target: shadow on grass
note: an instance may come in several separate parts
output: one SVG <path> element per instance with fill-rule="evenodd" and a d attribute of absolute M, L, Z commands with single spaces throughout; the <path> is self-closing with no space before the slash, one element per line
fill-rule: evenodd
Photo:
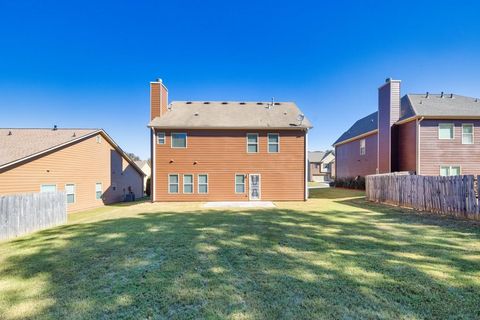
<path fill-rule="evenodd" d="M 480 311 L 480 287 L 478 283 L 480 230 L 461 222 L 435 223 L 432 218 L 397 213 L 383 208 L 371 209 L 365 201 L 358 199 L 340 201 L 351 209 L 326 212 L 278 209 L 238 211 L 221 211 L 141 213 L 135 217 L 64 226 L 40 232 L 31 237 L 9 242 L 11 252 L 0 268 L 0 280 L 9 279 L 25 286 L 0 287 L 5 303 L 0 305 L 0 313 L 9 316 L 19 305 L 34 304 L 41 298 L 50 301 L 30 312 L 32 317 L 57 318 L 222 318 L 248 317 L 261 319 L 362 318 L 396 319 L 401 318 L 447 318 L 451 316 L 468 319 L 478 318 Z M 41 282 L 39 293 L 32 295 L 28 283 Z"/>

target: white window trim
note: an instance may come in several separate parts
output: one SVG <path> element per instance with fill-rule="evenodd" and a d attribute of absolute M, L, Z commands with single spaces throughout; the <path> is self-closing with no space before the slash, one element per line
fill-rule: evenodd
<path fill-rule="evenodd" d="M 439 175 L 441 175 L 441 171 L 442 167 L 448 167 L 449 169 L 449 174 L 450 172 L 452 167 L 458 167 L 459 169 L 459 175 L 462 175 L 462 166 L 460 165 L 440 165 L 439 168 Z M 447 177 L 451 176 L 453 175 L 449 175 Z"/>
<path fill-rule="evenodd" d="M 439 123 L 438 126 L 438 139 L 441 140 L 454 140 L 455 138 L 455 127 L 454 123 Z M 443 125 L 451 125 L 452 127 L 452 138 L 441 138 L 440 135 L 440 126 Z"/>
<path fill-rule="evenodd" d="M 55 192 L 59 191 L 58 190 L 58 188 L 57 184 L 49 183 L 44 183 L 40 184 L 40 192 L 42 192 L 42 186 L 55 186 Z"/>
<path fill-rule="evenodd" d="M 74 183 L 66 183 L 64 187 L 65 188 L 65 192 L 66 196 L 68 195 L 67 192 L 67 185 L 73 185 L 74 191 L 73 193 L 74 197 L 74 201 L 71 203 L 66 202 L 68 203 L 66 204 L 75 204 L 76 202 L 76 184 Z"/>
<path fill-rule="evenodd" d="M 183 174 L 182 181 L 182 190 L 184 194 L 194 194 L 194 189 L 195 185 L 194 180 L 194 174 L 186 173 L 188 174 Z M 192 192 L 185 192 L 185 176 L 191 176 L 192 178 L 192 182 L 191 184 L 192 188 Z"/>
<path fill-rule="evenodd" d="M 259 134 L 257 133 L 247 133 L 246 136 L 246 149 L 247 153 L 252 154 L 260 153 L 258 152 L 260 151 L 259 144 Z M 250 135 L 256 135 L 256 141 L 257 151 L 255 152 L 249 152 L 248 148 L 249 144 L 248 137 Z M 251 143 L 252 145 L 254 144 L 252 143 Z"/>
<path fill-rule="evenodd" d="M 462 133 L 461 131 L 462 137 L 462 144 L 469 145 L 473 145 L 475 140 L 474 133 L 475 127 L 473 123 L 462 123 Z M 472 134 L 471 132 L 472 138 L 472 143 L 464 143 L 464 134 L 463 130 L 464 126 L 471 126 L 472 128 Z"/>
<path fill-rule="evenodd" d="M 209 194 L 209 175 L 206 173 L 198 173 L 197 176 L 197 193 L 200 194 Z M 207 192 L 200 192 L 200 180 L 199 176 L 201 176 L 202 175 L 206 175 L 207 177 L 207 182 L 206 184 L 202 183 L 202 185 L 206 185 L 207 187 Z"/>
<path fill-rule="evenodd" d="M 157 132 L 156 135 L 156 140 L 157 144 L 162 145 L 166 144 L 166 136 L 165 132 Z M 160 140 L 159 135 L 163 135 L 163 142 L 160 142 Z"/>
<path fill-rule="evenodd" d="M 234 178 L 234 190 L 235 194 L 246 194 L 247 190 L 246 186 L 248 178 L 248 176 L 247 174 L 239 173 L 235 173 Z M 243 181 L 244 188 L 244 192 L 237 192 L 236 185 L 237 187 L 236 177 L 239 176 L 243 176 L 244 178 L 244 183 Z"/>
<path fill-rule="evenodd" d="M 360 149 L 359 151 L 361 156 L 367 155 L 366 154 L 366 139 L 364 138 L 359 140 L 359 145 Z M 364 145 L 362 149 L 362 140 L 365 143 L 363 143 Z M 363 154 L 362 152 L 363 149 Z"/>
<path fill-rule="evenodd" d="M 103 182 L 95 182 L 95 186 L 94 199 L 97 200 L 102 200 L 102 199 L 104 192 L 103 186 Z M 100 198 L 97 198 L 96 193 L 97 195 L 97 191 L 96 188 L 97 184 L 100 184 L 101 188 L 101 194 Z"/>
<path fill-rule="evenodd" d="M 171 148 L 180 149 L 186 149 L 188 146 L 188 134 L 185 132 L 172 132 L 171 135 L 171 139 L 170 137 L 171 143 Z M 174 147 L 173 144 L 173 139 L 174 141 L 173 136 L 175 134 L 184 134 L 185 136 L 185 147 Z"/>
<path fill-rule="evenodd" d="M 179 194 L 180 192 L 180 175 L 177 173 L 169 173 L 167 177 L 167 188 L 168 194 Z M 170 176 L 177 176 L 177 192 L 171 192 L 170 189 L 170 184 L 171 186 L 170 180 Z M 172 184 L 174 184 L 173 182 Z"/>
<path fill-rule="evenodd" d="M 277 154 L 275 153 L 280 153 L 280 134 L 278 133 L 267 133 L 267 152 L 270 153 Z M 275 143 L 270 143 L 269 138 L 270 135 L 276 135 L 278 137 L 278 141 Z M 276 152 L 270 152 L 269 146 L 272 144 L 273 145 L 277 145 L 278 147 L 278 151 Z"/>

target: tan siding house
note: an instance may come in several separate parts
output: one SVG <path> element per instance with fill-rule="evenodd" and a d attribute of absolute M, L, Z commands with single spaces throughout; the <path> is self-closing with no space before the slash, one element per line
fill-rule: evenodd
<path fill-rule="evenodd" d="M 306 169 L 307 132 L 311 125 L 294 103 L 242 102 L 218 102 L 212 101 L 172 102 L 167 106 L 157 105 L 166 102 L 167 91 L 162 82 L 151 82 L 151 105 L 152 120 L 149 125 L 152 131 L 152 201 L 210 201 L 303 200 L 307 199 Z"/>
<path fill-rule="evenodd" d="M 401 171 L 409 171 L 424 175 L 437 175 L 480 174 L 480 142 L 474 138 L 480 134 L 480 99 L 453 94 L 408 94 L 400 98 L 400 81 L 387 79 L 386 83 L 379 88 L 379 104 L 378 111 L 358 121 L 334 143 L 336 150 L 336 168 L 338 177 L 349 177 L 364 176 L 370 174 Z M 357 153 L 361 139 L 369 140 L 371 147 L 366 150 L 377 148 L 377 153 L 368 153 L 362 158 Z"/>
<path fill-rule="evenodd" d="M 140 198 L 143 194 L 143 174 L 140 170 L 124 153 L 103 130 L 65 129 L 0 129 L 0 164 L 0 194 L 10 194 L 62 190 L 67 192 L 68 211 L 72 212 L 101 206 L 107 204 L 123 201 L 126 194 L 131 193 Z M 24 148 L 20 144 L 27 144 Z"/>

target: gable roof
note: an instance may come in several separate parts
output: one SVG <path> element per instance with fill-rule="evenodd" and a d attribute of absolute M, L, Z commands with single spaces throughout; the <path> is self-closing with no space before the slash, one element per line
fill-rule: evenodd
<path fill-rule="evenodd" d="M 113 140 L 103 129 L 68 129 L 60 128 L 56 129 L 46 128 L 0 128 L 0 169 L 2 169 L 48 152 L 56 150 L 100 133 L 138 172 L 144 175 L 143 171 L 138 167 L 135 163 Z"/>
<path fill-rule="evenodd" d="M 308 152 L 308 161 L 311 162 L 321 162 L 321 161 L 324 157 L 325 156 L 325 152 L 323 151 L 315 151 L 311 152 Z"/>
<path fill-rule="evenodd" d="M 428 98 L 426 94 L 407 94 L 402 98 L 401 105 L 401 116 L 400 121 L 408 118 L 414 116 L 439 117 L 480 117 L 480 99 L 453 94 L 428 94 Z"/>
<path fill-rule="evenodd" d="M 378 129 L 378 112 L 375 112 L 367 116 L 358 120 L 345 132 L 335 141 L 333 145 L 337 144 L 356 137 Z"/>
<path fill-rule="evenodd" d="M 272 106 L 270 102 L 236 102 L 230 101 L 226 102 L 218 101 L 174 101 L 169 105 L 169 109 L 163 116 L 154 118 L 150 123 L 148 127 L 163 128 L 177 128 L 182 129 L 186 128 L 197 129 L 266 129 L 270 128 L 275 129 L 307 129 L 312 128 L 312 124 L 302 113 L 295 103 L 291 102 L 277 102 Z M 301 121 L 298 118 L 302 116 L 305 118 Z"/>

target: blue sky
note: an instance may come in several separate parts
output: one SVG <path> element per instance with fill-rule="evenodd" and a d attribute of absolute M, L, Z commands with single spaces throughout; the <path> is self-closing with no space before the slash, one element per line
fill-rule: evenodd
<path fill-rule="evenodd" d="M 410 92 L 451 92 L 480 97 L 480 3 L 458 1 L 153 1 L 0 1 L 0 127 L 50 127 L 56 124 L 62 127 L 102 127 L 126 150 L 146 158 L 150 155 L 147 124 L 149 113 L 149 81 L 160 77 L 169 88 L 170 100 L 258 100 L 295 101 L 314 124 L 310 137 L 310 149 L 325 149 L 357 119 L 375 110 L 377 106 L 377 89 L 387 76 L 402 80 L 402 94 Z"/>

